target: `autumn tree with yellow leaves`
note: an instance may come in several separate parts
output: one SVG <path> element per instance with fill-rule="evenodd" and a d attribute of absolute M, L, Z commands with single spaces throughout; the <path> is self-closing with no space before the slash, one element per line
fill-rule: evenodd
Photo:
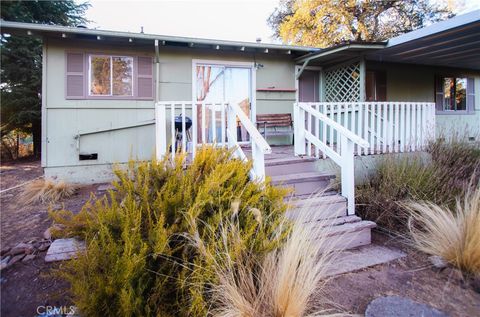
<path fill-rule="evenodd" d="M 268 23 L 275 31 L 275 36 L 279 38 L 284 42 L 290 44 L 325 47 L 348 41 L 382 41 L 397 35 L 411 31 L 453 16 L 451 3 L 447 2 L 434 4 L 427 0 L 280 0 L 279 5 L 268 19 Z"/>

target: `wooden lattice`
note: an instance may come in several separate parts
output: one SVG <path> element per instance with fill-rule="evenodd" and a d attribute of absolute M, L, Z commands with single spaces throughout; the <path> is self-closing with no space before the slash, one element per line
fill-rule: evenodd
<path fill-rule="evenodd" d="M 360 62 L 356 62 L 351 64 L 347 65 L 331 70 L 325 72 L 325 102 L 356 102 L 360 101 Z"/>

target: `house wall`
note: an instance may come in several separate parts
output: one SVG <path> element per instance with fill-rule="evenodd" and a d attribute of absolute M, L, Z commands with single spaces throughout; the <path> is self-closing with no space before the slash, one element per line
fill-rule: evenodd
<path fill-rule="evenodd" d="M 436 114 L 436 131 L 437 135 L 442 135 L 449 136 L 455 133 L 466 134 L 472 137 L 480 138 L 480 72 L 476 71 L 468 71 L 456 69 L 405 64 L 385 63 L 367 62 L 367 70 L 382 70 L 386 71 L 387 85 L 387 101 L 434 102 L 435 102 L 435 76 L 438 74 L 453 74 L 463 76 L 473 77 L 475 84 L 475 108 L 473 113 L 465 114 Z"/>
<path fill-rule="evenodd" d="M 152 125 L 82 136 L 79 141 L 74 137 L 79 133 L 137 124 L 154 119 L 154 100 L 66 100 L 65 95 L 65 52 L 77 51 L 133 55 L 154 56 L 154 47 L 108 45 L 97 42 L 82 42 L 65 39 L 61 40 L 45 39 L 44 43 L 43 110 L 43 140 L 42 163 L 47 177 L 83 183 L 107 181 L 112 178 L 111 163 L 126 163 L 130 158 L 142 160 L 152 158 L 155 146 L 154 126 Z M 294 64 L 290 55 L 256 54 L 235 52 L 209 51 L 182 48 L 174 49 L 160 46 L 160 73 L 159 98 L 163 101 L 178 100 L 192 100 L 192 59 L 203 59 L 233 61 L 255 62 L 265 65 L 256 72 L 256 89 L 274 87 L 294 90 Z M 295 92 L 268 92 L 258 91 L 256 95 L 257 113 L 292 113 Z M 78 153 L 98 153 L 98 160 L 79 161 Z M 290 141 L 284 138 L 268 140 L 270 143 Z"/>

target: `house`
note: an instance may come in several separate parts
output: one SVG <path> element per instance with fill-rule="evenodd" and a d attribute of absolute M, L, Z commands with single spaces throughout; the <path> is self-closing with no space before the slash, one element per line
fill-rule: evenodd
<path fill-rule="evenodd" d="M 348 215 L 354 215 L 354 163 L 356 159 L 373 155 L 422 150 L 428 140 L 441 132 L 450 133 L 455 129 L 466 132 L 474 141 L 480 132 L 480 9 L 397 37 L 384 42 L 366 43 L 349 42 L 324 49 L 306 47 L 179 37 L 1 21 L 1 32 L 43 37 L 42 134 L 42 163 L 46 176 L 78 182 L 100 182 L 112 179 L 111 167 L 113 163 L 123 163 L 131 159 L 149 160 L 154 155 L 168 155 L 173 147 L 194 153 L 197 144 L 214 142 L 236 148 L 236 156 L 253 160 L 252 176 L 262 179 L 267 173 L 277 182 L 294 186 L 303 195 L 309 194 L 308 190 L 326 182 L 330 176 L 323 175 L 318 162 L 327 158 L 340 167 L 342 182 L 341 194 L 348 204 Z M 293 132 L 282 135 L 265 136 L 260 133 L 256 123 L 257 114 L 290 114 L 293 119 Z M 295 147 L 274 148 L 272 157 L 272 145 L 292 144 L 293 136 Z M 309 175 L 311 164 L 320 175 Z"/>

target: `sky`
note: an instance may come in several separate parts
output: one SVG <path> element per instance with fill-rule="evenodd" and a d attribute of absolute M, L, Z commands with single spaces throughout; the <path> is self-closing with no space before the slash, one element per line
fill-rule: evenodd
<path fill-rule="evenodd" d="M 92 28 L 121 31 L 139 32 L 142 25 L 145 33 L 180 36 L 255 42 L 256 38 L 261 38 L 263 43 L 279 43 L 272 36 L 273 31 L 267 24 L 267 19 L 278 4 L 279 0 L 164 0 L 136 1 L 90 0 L 91 6 L 86 13 L 87 19 L 93 21 L 87 25 Z M 459 3 L 457 15 L 476 9 L 480 9 L 480 0 L 455 0 Z M 443 0 L 431 0 L 435 1 L 445 1 Z"/>

